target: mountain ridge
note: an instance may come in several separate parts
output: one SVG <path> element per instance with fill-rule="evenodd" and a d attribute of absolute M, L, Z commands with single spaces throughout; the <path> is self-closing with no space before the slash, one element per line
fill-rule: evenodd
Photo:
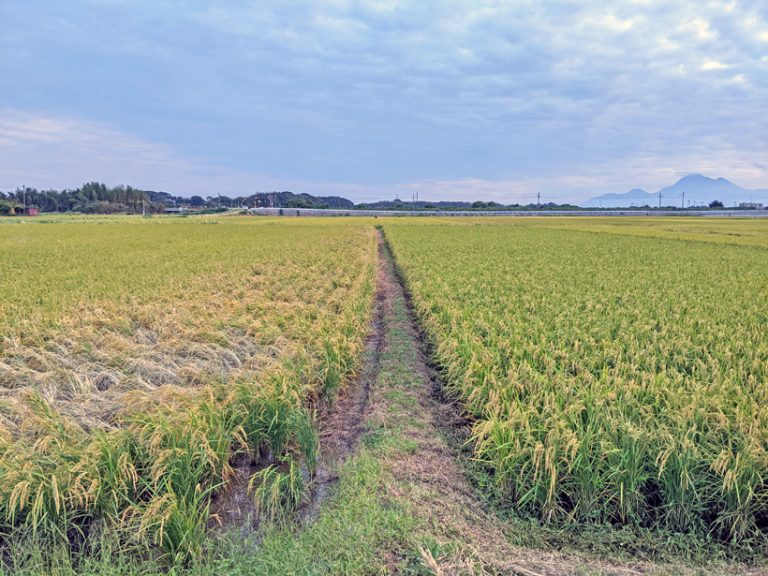
<path fill-rule="evenodd" d="M 685 207 L 701 205 L 705 206 L 714 201 L 720 201 L 726 206 L 748 202 L 768 203 L 768 189 L 749 189 L 743 188 L 722 177 L 712 178 L 697 173 L 693 173 L 682 177 L 672 185 L 664 187 L 655 192 L 648 192 L 640 188 L 635 188 L 623 193 L 607 193 L 586 200 L 579 205 L 586 208 L 601 208 L 643 206 L 664 206 Z"/>

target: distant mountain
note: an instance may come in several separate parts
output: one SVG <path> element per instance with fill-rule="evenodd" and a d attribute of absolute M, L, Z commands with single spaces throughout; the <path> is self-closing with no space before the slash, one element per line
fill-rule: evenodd
<path fill-rule="evenodd" d="M 658 207 L 660 199 L 662 206 L 682 207 L 683 203 L 683 192 L 685 196 L 685 207 L 697 205 L 706 205 L 715 200 L 719 200 L 727 207 L 744 202 L 757 202 L 768 203 L 768 189 L 751 190 L 742 188 L 722 177 L 714 179 L 698 174 L 691 174 L 682 178 L 672 185 L 665 187 L 653 194 L 637 188 L 624 193 L 609 193 L 592 198 L 581 203 L 582 207 L 597 208 L 643 206 Z"/>
<path fill-rule="evenodd" d="M 636 188 L 624 193 L 608 193 L 590 199 L 580 204 L 584 207 L 595 208 L 622 207 L 656 205 L 658 204 L 658 196 L 639 188 Z"/>

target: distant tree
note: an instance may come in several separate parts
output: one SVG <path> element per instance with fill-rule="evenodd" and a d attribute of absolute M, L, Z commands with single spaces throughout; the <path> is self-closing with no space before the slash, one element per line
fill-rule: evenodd
<path fill-rule="evenodd" d="M 39 190 L 32 187 L 18 188 L 12 191 L 0 191 L 0 203 L 3 207 L 0 214 L 12 214 L 16 207 L 24 204 L 37 206 L 41 212 L 121 213 L 161 212 L 165 207 L 182 204 L 189 204 L 197 208 L 225 209 L 231 207 L 246 205 L 261 206 L 307 208 L 322 206 L 328 208 L 355 208 L 354 202 L 337 196 L 317 197 L 304 193 L 297 195 L 289 191 L 256 193 L 246 197 L 241 196 L 233 197 L 223 195 L 209 196 L 207 200 L 200 196 L 194 196 L 190 199 L 174 196 L 166 192 L 148 191 L 141 190 L 128 185 L 108 186 L 103 183 L 91 181 L 75 189 L 53 190 Z"/>
<path fill-rule="evenodd" d="M 723 202 L 718 200 L 713 200 L 713 201 L 709 203 L 709 207 L 712 208 L 723 208 L 724 206 Z"/>

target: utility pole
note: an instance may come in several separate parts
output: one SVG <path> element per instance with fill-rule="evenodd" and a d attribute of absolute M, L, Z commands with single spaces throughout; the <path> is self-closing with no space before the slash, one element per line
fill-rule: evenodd
<path fill-rule="evenodd" d="M 541 193 L 539 192 L 537 192 L 537 207 L 540 208 L 541 206 Z"/>
<path fill-rule="evenodd" d="M 685 209 L 685 191 L 682 191 L 682 197 L 681 208 Z"/>
<path fill-rule="evenodd" d="M 661 208 L 662 199 L 662 195 L 660 191 L 658 195 L 659 201 L 659 208 Z"/>
<path fill-rule="evenodd" d="M 145 205 L 145 201 L 142 197 L 142 216 L 145 217 L 146 217 Z"/>
<path fill-rule="evenodd" d="M 26 185 L 23 185 L 23 201 L 24 211 L 26 214 Z"/>

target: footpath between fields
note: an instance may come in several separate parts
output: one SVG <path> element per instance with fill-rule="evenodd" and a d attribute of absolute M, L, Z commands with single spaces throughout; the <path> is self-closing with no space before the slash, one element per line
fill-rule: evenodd
<path fill-rule="evenodd" d="M 326 461 L 332 483 L 324 483 L 322 504 L 315 506 L 310 520 L 299 528 L 287 526 L 268 528 L 255 554 L 227 554 L 231 568 L 247 565 L 258 574 L 448 574 L 549 576 L 570 574 L 593 575 L 761 573 L 723 564 L 689 568 L 679 563 L 659 564 L 575 551 L 560 552 L 533 523 L 505 521 L 493 511 L 470 480 L 471 472 L 463 463 L 461 420 L 455 407 L 439 398 L 439 382 L 427 359 L 429 355 L 383 234 L 380 240 L 377 310 L 373 327 L 375 346 L 369 346 L 361 382 L 354 382 L 347 393 L 359 400 L 362 386 L 369 403 L 362 409 L 358 400 L 348 401 L 358 434 L 347 436 L 336 466 Z M 343 415 L 338 413 L 325 422 L 332 427 Z"/>

